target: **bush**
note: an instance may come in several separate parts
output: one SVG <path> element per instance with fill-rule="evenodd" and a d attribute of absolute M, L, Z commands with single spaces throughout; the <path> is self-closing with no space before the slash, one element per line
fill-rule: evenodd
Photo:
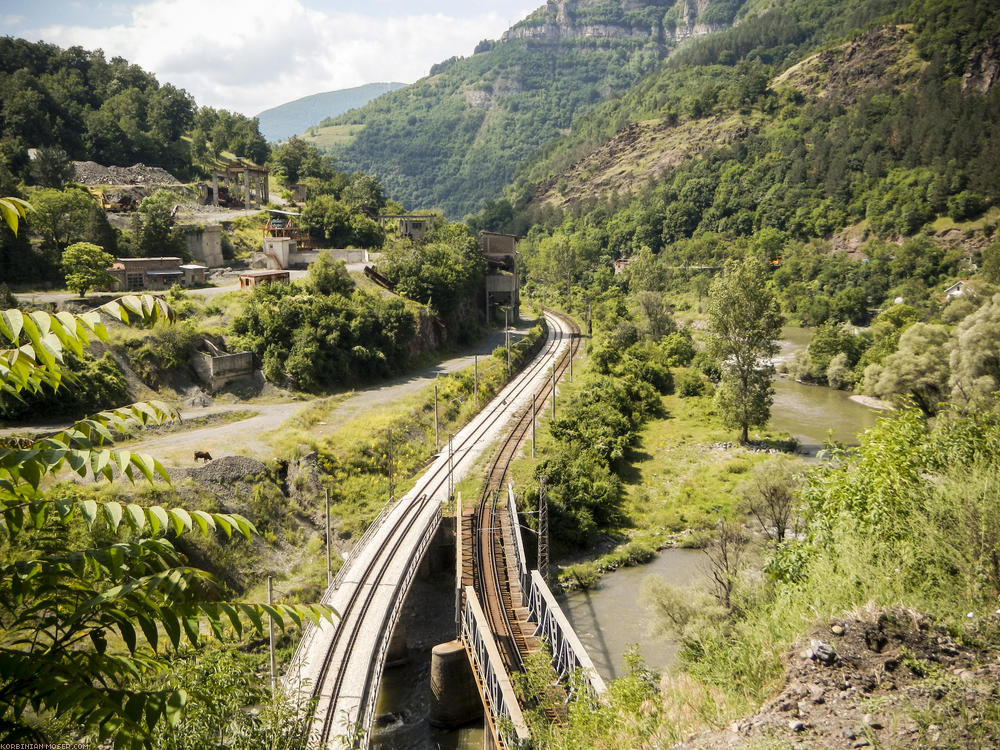
<path fill-rule="evenodd" d="M 157 388 L 165 384 L 172 373 L 190 371 L 189 360 L 200 344 L 203 337 L 190 322 L 177 325 L 157 324 L 147 336 L 125 342 L 125 351 L 131 367 L 145 384 L 152 388 Z"/>
<path fill-rule="evenodd" d="M 950 197 L 947 202 L 948 215 L 955 221 L 962 221 L 974 219 L 982 214 L 986 207 L 986 200 L 981 194 L 966 190 Z"/>
<path fill-rule="evenodd" d="M 683 398 L 698 396 L 703 395 L 706 390 L 706 383 L 700 374 L 696 371 L 692 369 L 685 369 L 680 372 L 675 379 L 675 386 L 677 394 Z"/>
<path fill-rule="evenodd" d="M 67 370 L 79 379 L 72 390 L 62 390 L 56 395 L 48 391 L 21 394 L 22 401 L 0 392 L 0 418 L 7 420 L 20 420 L 40 414 L 50 417 L 63 417 L 76 418 L 96 411 L 124 406 L 130 401 L 125 379 L 115 360 L 108 352 L 99 359 L 89 357 L 79 358 L 71 354 L 67 356 Z"/>

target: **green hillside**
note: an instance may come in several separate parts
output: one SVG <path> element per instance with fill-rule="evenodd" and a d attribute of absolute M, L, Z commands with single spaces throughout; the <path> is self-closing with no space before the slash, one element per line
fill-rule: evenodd
<path fill-rule="evenodd" d="M 741 4 L 730 1 L 706 3 L 700 15 L 692 13 L 687 2 L 652 0 L 648 2 L 596 0 L 561 0 L 547 4 L 507 32 L 500 41 L 482 41 L 470 58 L 453 58 L 433 67 L 430 76 L 402 90 L 384 96 L 357 111 L 323 124 L 336 127 L 338 138 L 322 127 L 310 137 L 327 147 L 341 169 L 366 171 L 379 176 L 391 197 L 407 205 L 440 208 L 453 216 L 463 216 L 499 195 L 519 166 L 542 146 L 571 128 L 581 115 L 604 100 L 622 94 L 658 66 L 679 37 L 730 22 Z M 344 125 L 362 126 L 344 139 Z"/>
<path fill-rule="evenodd" d="M 263 111 L 257 115 L 261 132 L 268 141 L 275 142 L 282 141 L 294 135 L 300 135 L 326 118 L 335 117 L 355 108 L 361 107 L 373 99 L 385 93 L 401 88 L 407 84 L 382 82 L 367 84 L 362 86 L 310 95 Z"/>
<path fill-rule="evenodd" d="M 521 171 L 507 198 L 520 212 L 519 231 L 536 221 L 556 227 L 567 213 L 589 216 L 604 248 L 615 254 L 632 254 L 644 247 L 656 253 L 703 236 L 751 237 L 770 229 L 792 239 L 827 238 L 862 221 L 870 233 L 881 237 L 910 236 L 940 216 L 973 217 L 1000 198 L 1000 109 L 993 83 L 999 25 L 997 11 L 977 2 L 918 0 L 898 9 L 895 3 L 840 4 L 810 0 L 751 5 L 741 25 L 692 42 L 622 98 L 598 107 Z M 481 218 L 486 225 L 509 224 L 513 207 L 497 204 Z"/>

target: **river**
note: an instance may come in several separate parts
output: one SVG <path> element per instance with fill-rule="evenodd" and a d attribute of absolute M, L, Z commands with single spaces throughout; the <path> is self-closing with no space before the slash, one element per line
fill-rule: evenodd
<path fill-rule="evenodd" d="M 770 428 L 789 433 L 799 441 L 801 450 L 813 455 L 830 439 L 847 445 L 858 445 L 857 434 L 875 423 L 878 417 L 877 412 L 851 399 L 849 392 L 816 385 L 800 383 L 784 375 L 775 379 L 775 397 L 771 412 Z M 811 334 L 810 328 L 786 327 L 782 332 L 781 350 L 775 358 L 776 365 L 790 361 L 797 350 L 807 347 Z"/>
<path fill-rule="evenodd" d="M 597 587 L 588 591 L 575 591 L 561 597 L 560 603 L 605 680 L 622 675 L 624 653 L 629 644 L 636 644 L 647 666 L 656 669 L 668 667 L 676 657 L 678 646 L 675 641 L 651 635 L 650 615 L 640 601 L 639 593 L 643 579 L 656 574 L 675 586 L 694 586 L 707 575 L 704 552 L 674 548 L 663 551 L 649 564 L 632 568 L 623 568 L 604 576 Z M 805 384 L 783 376 L 775 380 L 775 396 L 769 428 L 791 434 L 799 441 L 801 451 L 813 456 L 831 439 L 850 446 L 858 443 L 857 434 L 875 423 L 878 413 L 852 400 L 849 393 L 821 386 Z M 812 332 L 808 329 L 787 327 L 782 332 L 781 350 L 775 359 L 776 364 L 790 360 L 795 352 L 807 346 Z"/>

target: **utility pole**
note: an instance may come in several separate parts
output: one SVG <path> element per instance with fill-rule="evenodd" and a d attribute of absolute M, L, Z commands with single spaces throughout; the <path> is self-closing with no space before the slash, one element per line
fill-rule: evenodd
<path fill-rule="evenodd" d="M 269 645 L 270 675 L 270 680 L 272 696 L 276 694 L 276 665 L 273 616 L 269 616 L 269 623 L 268 627 Z M 268 604 L 273 606 L 273 577 L 269 575 L 267 579 L 267 592 Z"/>
<path fill-rule="evenodd" d="M 556 367 L 553 363 L 551 377 L 551 399 L 552 419 L 554 420 L 556 416 Z"/>
<path fill-rule="evenodd" d="M 474 357 L 474 409 L 478 412 L 478 353 Z"/>
<path fill-rule="evenodd" d="M 388 468 L 389 490 L 389 501 L 394 502 L 394 482 L 393 459 L 393 449 L 392 432 L 390 428 L 388 431 Z"/>
<path fill-rule="evenodd" d="M 536 456 L 536 394 L 532 393 L 532 408 L 531 431 L 531 444 L 532 442 L 531 455 L 533 460 Z"/>
<path fill-rule="evenodd" d="M 453 452 L 453 434 L 449 434 L 448 439 L 448 496 L 449 502 L 455 497 L 454 485 L 454 473 Z"/>
<path fill-rule="evenodd" d="M 504 307 L 505 321 L 505 336 L 506 358 L 506 368 L 507 378 L 509 379 L 511 375 L 510 347 L 509 328 L 508 317 L 509 307 Z"/>
<path fill-rule="evenodd" d="M 435 453 L 439 450 L 440 445 L 439 440 L 439 430 L 438 407 L 438 387 L 435 382 L 434 389 L 434 422 L 435 444 Z"/>
<path fill-rule="evenodd" d="M 463 504 L 460 492 L 456 499 L 456 519 L 455 523 L 456 539 L 456 562 L 455 579 L 456 583 L 455 598 L 455 624 L 456 640 L 461 638 L 462 603 L 461 599 L 463 572 Z"/>
<path fill-rule="evenodd" d="M 549 572 L 549 543 L 547 493 L 546 483 L 547 477 L 543 475 L 539 479 L 539 499 L 538 542 L 537 567 L 542 577 L 547 580 Z"/>
<path fill-rule="evenodd" d="M 326 568 L 328 588 L 332 585 L 331 545 L 330 512 L 330 493 L 329 488 L 326 488 L 325 497 L 326 495 L 325 508 L 325 526 L 326 548 Z"/>

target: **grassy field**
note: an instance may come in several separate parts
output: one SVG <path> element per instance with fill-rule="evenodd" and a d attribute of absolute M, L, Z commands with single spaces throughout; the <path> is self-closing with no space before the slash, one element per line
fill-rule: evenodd
<path fill-rule="evenodd" d="M 305 141 L 314 145 L 322 150 L 337 146 L 347 146 L 353 141 L 363 126 L 359 125 L 341 125 L 337 126 L 312 127 L 300 137 Z"/>

